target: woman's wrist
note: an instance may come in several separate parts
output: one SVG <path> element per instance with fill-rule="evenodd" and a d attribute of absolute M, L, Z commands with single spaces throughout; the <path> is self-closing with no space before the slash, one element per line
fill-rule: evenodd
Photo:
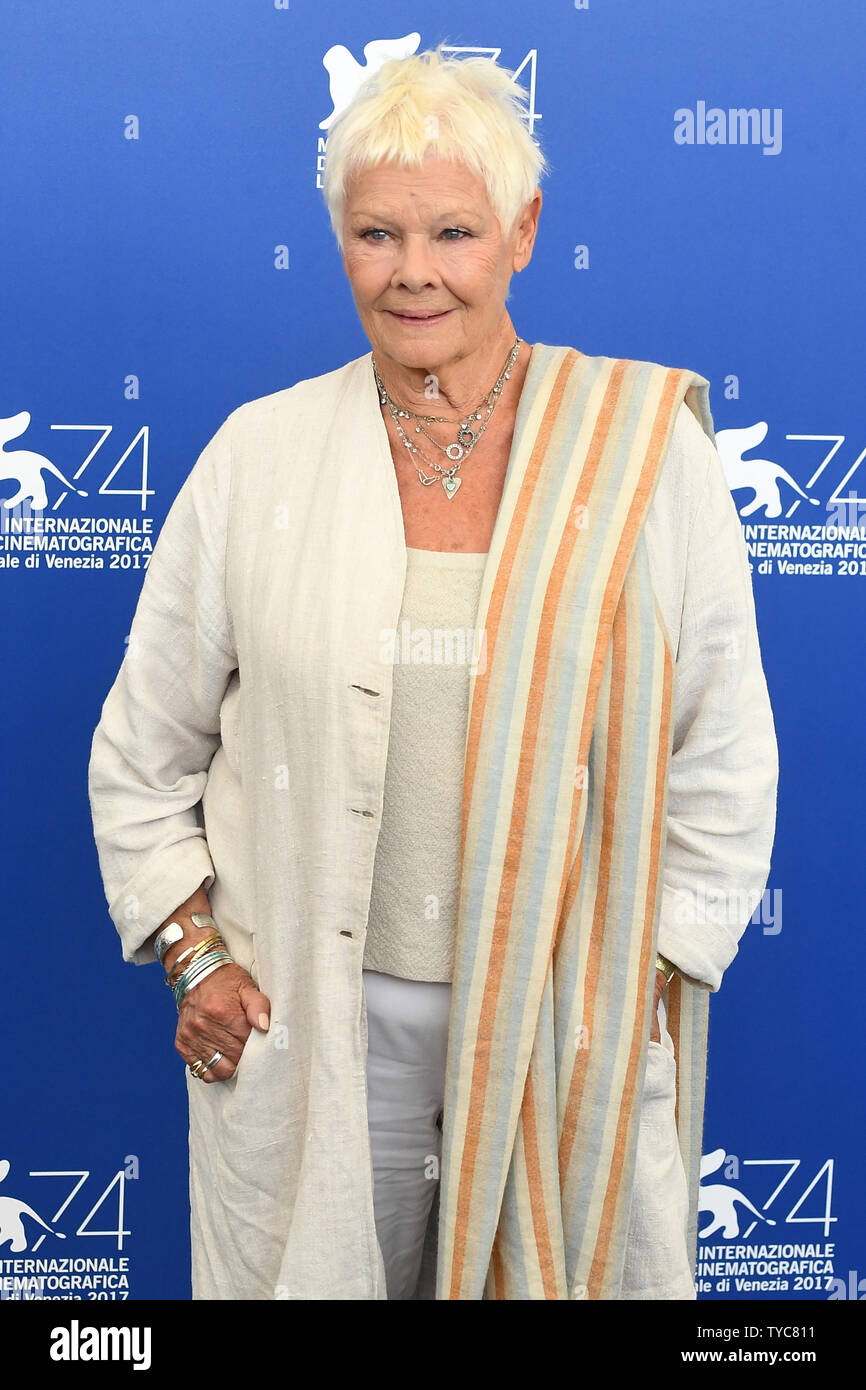
<path fill-rule="evenodd" d="M 669 985 L 676 971 L 676 967 L 665 957 L 661 953 L 657 953 L 655 965 L 657 972 L 663 975 L 665 980 L 665 986 Z"/>
<path fill-rule="evenodd" d="M 202 913 L 210 917 L 210 906 L 203 880 L 199 888 L 168 917 L 160 925 L 146 943 L 153 949 L 161 933 L 172 924 L 176 924 L 183 934 L 168 945 L 163 953 L 161 963 L 165 972 L 170 973 L 179 956 L 190 947 L 196 947 L 214 928 L 208 925 L 198 926 L 193 920 L 193 913 Z"/>
<path fill-rule="evenodd" d="M 209 926 L 198 927 L 186 916 L 174 918 L 183 929 L 184 935 L 176 942 L 171 945 L 162 960 L 163 970 L 167 976 L 171 975 L 180 956 L 187 950 L 197 948 L 211 933 L 213 929 Z"/>

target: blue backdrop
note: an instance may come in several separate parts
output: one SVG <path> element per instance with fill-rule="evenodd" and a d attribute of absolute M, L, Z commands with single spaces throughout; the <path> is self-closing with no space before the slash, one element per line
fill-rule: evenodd
<path fill-rule="evenodd" d="M 188 1299 L 185 1076 L 173 1048 L 174 1010 L 157 970 L 124 966 L 99 879 L 85 783 L 91 735 L 120 662 L 149 547 L 198 452 L 235 405 L 330 369 L 367 350 L 317 185 L 329 115 L 383 56 L 448 43 L 488 51 L 532 89 L 532 126 L 551 163 L 534 262 L 512 285 L 511 314 L 524 339 L 693 368 L 708 377 L 719 444 L 749 543 L 764 664 L 775 712 L 781 759 L 777 839 L 767 894 L 711 1007 L 705 1194 L 698 1272 L 700 1297 L 818 1299 L 866 1296 L 861 996 L 864 971 L 860 892 L 864 764 L 857 711 L 862 699 L 866 529 L 862 324 L 864 9 L 852 0 L 730 0 L 722 7 L 610 0 L 504 8 L 496 2 L 316 6 L 306 0 L 153 0 L 139 6 L 46 3 L 4 7 L 0 30 L 6 65 L 0 131 L 4 193 L 0 228 L 5 306 L 0 405 L 3 499 L 44 478 L 43 535 L 56 549 L 26 550 L 14 523 L 28 508 L 1 508 L 0 565 L 4 620 L 4 1071 L 0 1158 L 0 1282 L 38 1276 L 44 1297 Z M 91 548 L 112 519 L 114 550 Z"/>

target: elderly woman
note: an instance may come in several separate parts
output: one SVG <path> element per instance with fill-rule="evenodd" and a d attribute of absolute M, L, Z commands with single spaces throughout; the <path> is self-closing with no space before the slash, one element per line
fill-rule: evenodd
<path fill-rule="evenodd" d="M 94 829 L 109 909 L 129 962 L 160 959 L 178 1006 L 176 1047 L 188 1066 L 193 1297 L 201 1299 L 691 1299 L 708 1006 L 766 883 L 774 828 L 777 754 L 742 533 L 715 448 L 706 379 L 690 370 L 523 341 L 506 310 L 511 276 L 528 266 L 538 228 L 544 160 L 523 119 L 525 93 L 489 59 L 447 60 L 439 50 L 384 64 L 331 128 L 323 191 L 370 351 L 327 373 L 235 408 L 202 451 L 164 522 L 134 615 L 129 647 L 94 734 L 89 776 Z"/>

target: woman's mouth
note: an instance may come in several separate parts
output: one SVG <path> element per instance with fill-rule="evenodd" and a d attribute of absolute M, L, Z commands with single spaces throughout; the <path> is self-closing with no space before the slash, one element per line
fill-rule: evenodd
<path fill-rule="evenodd" d="M 399 322 L 414 327 L 427 326 L 435 324 L 443 320 L 452 310 L 448 310 L 442 312 L 429 315 L 415 315 L 401 314 L 394 311 L 386 311 Z"/>

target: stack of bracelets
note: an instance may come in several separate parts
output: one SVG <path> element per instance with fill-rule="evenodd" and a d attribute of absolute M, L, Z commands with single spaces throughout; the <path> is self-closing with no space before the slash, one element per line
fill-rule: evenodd
<path fill-rule="evenodd" d="M 210 913 L 193 913 L 190 918 L 196 927 L 213 929 L 197 945 L 189 947 L 177 958 L 163 982 L 172 989 L 178 1013 L 183 1000 L 192 989 L 225 964 L 234 963 Z M 183 929 L 176 923 L 169 923 L 154 942 L 154 951 L 161 964 L 170 946 L 183 938 Z"/>

